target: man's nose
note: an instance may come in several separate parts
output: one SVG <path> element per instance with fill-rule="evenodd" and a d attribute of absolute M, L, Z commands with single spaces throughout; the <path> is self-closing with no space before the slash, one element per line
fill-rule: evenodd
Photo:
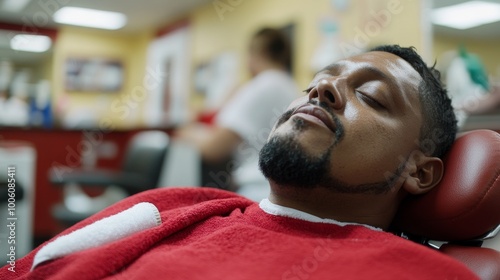
<path fill-rule="evenodd" d="M 324 102 L 329 105 L 332 109 L 341 110 L 344 106 L 344 101 L 338 89 L 338 86 L 340 81 L 336 79 L 321 79 L 318 83 L 309 93 L 309 100 L 314 99 L 312 98 L 317 98 L 319 102 Z"/>

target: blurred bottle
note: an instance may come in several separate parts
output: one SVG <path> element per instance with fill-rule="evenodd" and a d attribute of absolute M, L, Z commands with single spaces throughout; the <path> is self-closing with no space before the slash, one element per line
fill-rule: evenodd
<path fill-rule="evenodd" d="M 3 101 L 1 113 L 0 117 L 0 121 L 2 125 L 13 126 L 24 126 L 28 125 L 29 121 L 29 107 L 28 103 L 29 95 L 29 83 L 30 74 L 28 70 L 23 70 L 14 74 L 11 82 L 7 92 L 10 91 L 10 95 Z"/>
<path fill-rule="evenodd" d="M 41 80 L 34 86 L 34 97 L 31 101 L 30 106 L 30 124 L 33 126 L 37 126 L 47 128 L 51 128 L 53 124 L 52 118 L 51 101 L 51 88 L 49 80 Z"/>

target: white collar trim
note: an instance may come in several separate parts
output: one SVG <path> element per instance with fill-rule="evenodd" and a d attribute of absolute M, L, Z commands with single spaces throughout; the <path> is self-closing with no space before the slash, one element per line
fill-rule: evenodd
<path fill-rule="evenodd" d="M 295 209 L 275 204 L 270 201 L 266 198 L 259 203 L 259 207 L 265 212 L 271 215 L 288 217 L 315 223 L 321 223 L 334 224 L 342 227 L 348 225 L 352 225 L 363 226 L 372 230 L 378 231 L 382 231 L 382 229 L 365 224 L 353 223 L 340 222 L 332 219 L 327 219 L 318 217 L 302 211 Z"/>

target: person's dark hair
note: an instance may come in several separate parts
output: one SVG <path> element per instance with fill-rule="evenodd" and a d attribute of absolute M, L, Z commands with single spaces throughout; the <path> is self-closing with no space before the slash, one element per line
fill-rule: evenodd
<path fill-rule="evenodd" d="M 369 51 L 381 51 L 391 53 L 398 56 L 407 62 L 421 75 L 422 81 L 419 86 L 420 99 L 423 121 L 420 133 L 420 146 L 425 154 L 442 158 L 450 148 L 455 139 L 457 131 L 457 123 L 451 102 L 446 90 L 441 83 L 439 71 L 433 67 L 428 67 L 416 51 L 414 47 L 405 48 L 398 45 L 386 45 L 373 48 Z"/>
<path fill-rule="evenodd" d="M 253 37 L 253 40 L 259 40 L 259 46 L 261 51 L 265 57 L 274 62 L 284 66 L 285 68 L 289 68 L 291 57 L 290 48 L 290 44 L 288 39 L 286 35 L 278 29 L 268 28 L 263 28 L 256 32 Z"/>

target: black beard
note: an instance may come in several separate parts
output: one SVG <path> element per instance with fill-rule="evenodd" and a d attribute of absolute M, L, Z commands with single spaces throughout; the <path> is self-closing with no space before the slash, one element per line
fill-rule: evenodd
<path fill-rule="evenodd" d="M 336 123 L 335 140 L 333 143 L 322 155 L 314 157 L 307 154 L 295 138 L 294 133 L 281 136 L 276 135 L 271 137 L 268 142 L 264 145 L 259 154 L 259 166 L 265 177 L 270 180 L 281 186 L 306 189 L 310 189 L 318 187 L 323 187 L 339 193 L 361 193 L 380 194 L 389 192 L 396 181 L 403 172 L 406 162 L 400 165 L 386 181 L 359 185 L 351 185 L 341 181 L 331 175 L 331 167 L 330 162 L 332 150 L 342 138 L 344 134 L 344 129 L 338 118 L 332 114 Z M 295 132 L 301 132 L 307 124 L 301 119 L 293 119 Z M 293 109 L 286 112 L 278 121 L 277 126 L 289 119 L 293 111 Z"/>
<path fill-rule="evenodd" d="M 328 173 L 327 169 L 330 164 L 330 149 L 325 153 L 319 157 L 314 158 L 306 155 L 298 142 L 296 142 L 291 134 L 286 136 L 274 136 L 264 145 L 259 154 L 259 166 L 265 177 L 272 180 L 277 184 L 295 187 L 308 188 L 315 188 L 322 180 L 323 175 Z M 294 125 L 301 126 L 301 120 Z"/>

